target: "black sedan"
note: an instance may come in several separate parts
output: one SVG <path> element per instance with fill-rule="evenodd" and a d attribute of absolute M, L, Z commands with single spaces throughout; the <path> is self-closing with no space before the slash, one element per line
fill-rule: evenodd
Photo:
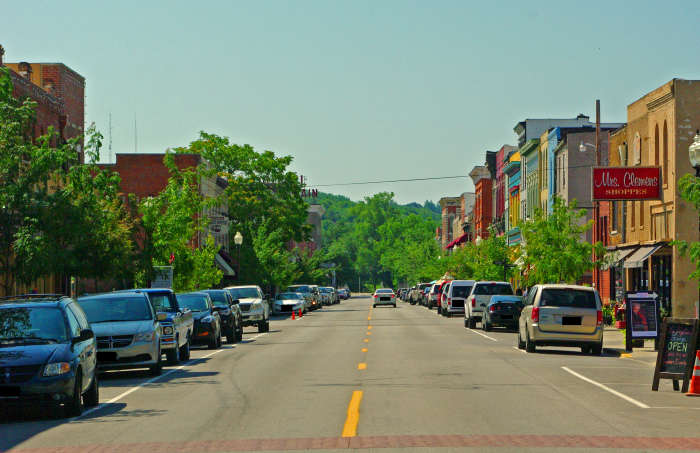
<path fill-rule="evenodd" d="M 213 307 L 220 315 L 223 334 L 226 338 L 228 343 L 234 343 L 242 340 L 243 334 L 242 315 L 240 309 L 231 296 L 229 291 L 220 289 L 212 289 L 200 291 L 209 295 L 212 301 Z"/>
<path fill-rule="evenodd" d="M 217 349 L 221 347 L 222 341 L 222 329 L 221 318 L 218 312 L 214 309 L 211 298 L 207 293 L 201 292 L 191 292 L 193 293 L 176 294 L 177 300 L 180 306 L 188 309 L 192 312 L 194 320 L 192 339 L 192 344 L 206 344 L 209 349 Z"/>
<path fill-rule="evenodd" d="M 489 331 L 493 327 L 499 326 L 513 329 L 517 329 L 519 317 L 522 309 L 522 298 L 518 296 L 500 295 L 496 295 L 491 298 L 484 312 L 482 322 L 482 326 L 485 331 Z"/>
<path fill-rule="evenodd" d="M 43 404 L 62 405 L 67 416 L 81 415 L 84 406 L 98 406 L 99 392 L 96 361 L 96 339 L 80 306 L 70 298 L 58 295 L 28 295 L 0 299 L 0 398 L 0 405 Z"/>

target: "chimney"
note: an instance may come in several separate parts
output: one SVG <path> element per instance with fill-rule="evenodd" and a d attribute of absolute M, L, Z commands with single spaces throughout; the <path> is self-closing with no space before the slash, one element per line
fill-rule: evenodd
<path fill-rule="evenodd" d="M 5 51 L 4 52 L 4 48 L 1 44 L 0 46 L 0 66 L 3 66 L 3 58 Z"/>

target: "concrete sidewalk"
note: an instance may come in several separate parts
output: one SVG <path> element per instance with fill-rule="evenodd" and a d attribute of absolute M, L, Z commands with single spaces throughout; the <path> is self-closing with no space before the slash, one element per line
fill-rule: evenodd
<path fill-rule="evenodd" d="M 654 348 L 654 339 L 644 341 L 644 347 L 635 347 L 632 352 L 625 351 L 625 339 L 623 331 L 610 326 L 606 326 L 604 332 L 604 339 L 603 343 L 604 351 L 624 358 L 630 358 L 636 360 L 645 362 L 654 365 L 657 359 L 657 352 Z"/>

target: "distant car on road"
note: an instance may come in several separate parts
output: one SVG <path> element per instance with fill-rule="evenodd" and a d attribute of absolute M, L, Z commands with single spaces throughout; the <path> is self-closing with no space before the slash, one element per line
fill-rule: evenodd
<path fill-rule="evenodd" d="M 96 357 L 97 346 L 94 334 L 82 309 L 73 299 L 59 295 L 32 295 L 8 297 L 0 299 L 0 357 L 2 374 L 0 374 L 0 404 L 39 404 L 62 405 L 67 416 L 77 416 L 81 414 L 84 406 L 93 407 L 99 404 L 99 392 Z"/>
<path fill-rule="evenodd" d="M 499 295 L 513 295 L 512 285 L 508 282 L 500 281 L 477 281 L 474 285 L 466 303 L 464 325 L 469 328 L 475 328 L 477 322 L 482 321 L 483 313 L 486 307 L 490 301 L 492 296 Z"/>
<path fill-rule="evenodd" d="M 273 313 L 278 314 L 290 314 L 293 312 L 297 314 L 300 312 L 307 313 L 307 303 L 303 293 L 287 292 L 277 295 L 273 304 Z"/>
<path fill-rule="evenodd" d="M 377 289 L 374 293 L 372 299 L 373 303 L 373 307 L 377 307 L 379 305 L 391 305 L 396 309 L 396 298 L 395 294 L 392 289 L 384 288 L 382 289 Z"/>
<path fill-rule="evenodd" d="M 447 281 L 443 282 L 439 290 L 437 312 L 442 315 L 446 305 L 447 295 L 449 291 L 451 283 L 451 279 Z"/>
<path fill-rule="evenodd" d="M 465 308 L 465 303 L 475 283 L 475 280 L 453 280 L 450 283 L 446 292 L 446 298 L 442 307 L 441 314 L 448 317 L 454 314 L 464 314 Z"/>
<path fill-rule="evenodd" d="M 176 295 L 179 303 L 190 310 L 193 314 L 194 322 L 194 328 L 192 340 L 193 344 L 206 344 L 209 349 L 217 349 L 221 347 L 222 343 L 222 327 L 221 318 L 219 312 L 215 310 L 210 297 L 206 292 L 193 292 L 191 293 L 181 293 Z"/>
<path fill-rule="evenodd" d="M 149 368 L 151 375 L 161 375 L 162 365 L 161 357 L 162 353 L 161 344 L 162 327 L 160 323 L 168 317 L 164 314 L 157 314 L 153 308 L 147 295 L 142 292 L 118 292 L 101 294 L 79 298 L 78 303 L 84 311 L 97 339 L 97 365 L 100 370 L 117 370 L 143 368 Z"/>
<path fill-rule="evenodd" d="M 200 291 L 209 295 L 211 299 L 214 309 L 219 313 L 221 320 L 223 334 L 226 338 L 228 343 L 234 343 L 242 340 L 243 334 L 243 325 L 242 314 L 238 304 L 236 304 L 227 290 L 219 289 L 211 289 Z"/>
<path fill-rule="evenodd" d="M 339 297 L 344 300 L 346 300 L 350 298 L 350 294 L 348 289 L 344 288 L 342 288 L 338 290 Z"/>
<path fill-rule="evenodd" d="M 532 286 L 529 291 L 519 318 L 518 331 L 518 347 L 529 352 L 535 352 L 537 346 L 559 346 L 580 347 L 583 353 L 601 354 L 603 346 L 603 328 L 602 306 L 598 293 L 594 288 L 574 285 L 548 284 Z"/>
<path fill-rule="evenodd" d="M 320 291 L 322 297 L 323 305 L 332 305 L 334 302 L 334 292 L 332 287 L 319 287 L 319 291 Z"/>
<path fill-rule="evenodd" d="M 300 284 L 298 285 L 292 285 L 287 288 L 286 292 L 296 292 L 300 293 L 304 295 L 308 302 L 308 310 L 314 310 L 320 308 L 320 299 L 316 290 L 315 292 L 313 285 L 308 285 Z"/>
<path fill-rule="evenodd" d="M 482 326 L 485 331 L 489 331 L 494 327 L 505 327 L 511 329 L 517 329 L 518 322 L 522 305 L 522 297 L 516 296 L 499 295 L 492 297 L 484 312 L 482 322 Z"/>
<path fill-rule="evenodd" d="M 249 286 L 233 286 L 225 288 L 229 291 L 233 299 L 239 301 L 239 306 L 243 315 L 243 326 L 257 326 L 259 332 L 269 332 L 269 323 L 270 309 L 261 289 L 259 286 L 247 285 Z"/>

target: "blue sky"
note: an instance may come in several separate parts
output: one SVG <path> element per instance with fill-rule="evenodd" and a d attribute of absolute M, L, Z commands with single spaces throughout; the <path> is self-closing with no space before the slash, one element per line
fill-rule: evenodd
<path fill-rule="evenodd" d="M 0 43 L 6 48 L 6 61 L 61 61 L 86 77 L 86 121 L 95 123 L 106 136 L 111 111 L 114 152 L 134 152 L 134 116 L 138 124 L 138 146 L 140 152 L 157 152 L 191 142 L 201 129 L 230 137 L 234 141 L 294 156 L 294 169 L 307 176 L 312 185 L 373 180 L 465 175 L 484 160 L 484 151 L 516 142 L 512 128 L 521 118 L 593 116 L 595 98 L 601 98 L 603 122 L 626 121 L 626 105 L 672 78 L 700 79 L 700 1 L 481 2 L 461 1 L 231 1 L 9 2 L 0 17 Z M 399 202 L 434 200 L 474 189 L 468 179 L 375 185 L 334 187 L 325 189 L 357 199 L 378 191 L 394 191 Z"/>

